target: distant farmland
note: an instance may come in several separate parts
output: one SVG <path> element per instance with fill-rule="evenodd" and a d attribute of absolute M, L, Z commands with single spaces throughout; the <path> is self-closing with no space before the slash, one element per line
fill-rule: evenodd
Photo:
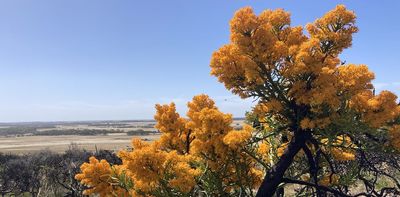
<path fill-rule="evenodd" d="M 56 152 L 63 152 L 69 148 L 72 143 L 80 148 L 88 150 L 103 149 L 115 151 L 123 149 L 129 148 L 131 139 L 136 137 L 149 141 L 153 141 L 159 138 L 160 134 L 154 127 L 155 122 L 151 120 L 139 120 L 137 121 L 96 121 L 74 122 L 59 122 L 9 123 L 0 123 L 0 152 L 9 153 L 24 153 L 37 152 L 46 149 Z M 239 127 L 243 124 L 243 119 L 234 120 L 233 127 Z"/>

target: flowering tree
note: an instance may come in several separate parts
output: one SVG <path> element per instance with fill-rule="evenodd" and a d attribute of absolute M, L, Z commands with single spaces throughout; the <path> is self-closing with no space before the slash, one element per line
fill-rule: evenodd
<path fill-rule="evenodd" d="M 231 115 L 220 112 L 215 106 L 213 101 L 207 95 L 200 95 L 195 97 L 188 104 L 189 109 L 187 113 L 188 119 L 180 118 L 173 103 L 169 105 L 156 105 L 157 113 L 155 117 L 157 122 L 156 126 L 162 133 L 160 139 L 152 143 L 145 143 L 138 139 L 132 139 L 133 151 L 120 151 L 119 156 L 122 160 L 122 165 L 111 165 L 105 160 L 98 161 L 95 157 L 90 158 L 90 162 L 81 166 L 82 172 L 75 177 L 83 183 L 91 187 L 91 189 L 86 190 L 86 194 L 98 193 L 102 196 L 114 195 L 119 196 L 196 196 L 202 193 L 213 196 L 220 195 L 242 195 L 249 194 L 253 195 L 254 191 L 261 182 L 264 169 L 253 158 L 246 154 L 242 154 L 242 147 L 251 137 L 253 128 L 247 125 L 241 130 L 235 130 L 231 127 L 232 121 Z"/>
<path fill-rule="evenodd" d="M 263 196 L 284 195 L 286 185 L 295 185 L 290 188 L 295 195 L 316 196 L 371 196 L 400 195 L 400 157 L 400 108 L 396 102 L 397 97 L 389 91 L 383 91 L 376 95 L 371 82 L 375 76 L 365 65 L 345 64 L 339 58 L 340 53 L 351 46 L 352 34 L 357 32 L 354 13 L 340 5 L 312 23 L 306 25 L 307 35 L 301 26 L 290 27 L 290 14 L 282 10 L 265 10 L 258 16 L 248 7 L 238 10 L 231 21 L 231 41 L 212 54 L 211 73 L 230 90 L 243 98 L 254 97 L 258 103 L 247 115 L 247 123 L 239 130 L 232 128 L 232 115 L 221 113 L 207 95 L 196 96 L 188 104 L 187 118 L 180 117 L 173 103 L 169 105 L 156 105 L 156 128 L 162 132 L 161 138 L 153 143 L 146 143 L 136 139 L 132 141 L 133 151 L 120 151 L 121 165 L 110 165 L 107 161 L 94 158 L 80 167 L 82 172 L 75 177 L 90 188 L 87 193 L 97 193 L 101 195 L 134 196 Z"/>

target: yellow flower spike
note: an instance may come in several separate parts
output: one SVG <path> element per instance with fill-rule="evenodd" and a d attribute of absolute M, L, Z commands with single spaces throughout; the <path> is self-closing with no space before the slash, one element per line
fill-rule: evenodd
<path fill-rule="evenodd" d="M 243 129 L 238 131 L 239 130 L 233 130 L 228 133 L 223 139 L 223 142 L 231 148 L 234 149 L 235 149 L 239 148 L 245 144 L 247 140 L 249 140 L 252 134 L 253 128 L 249 125 L 244 125 Z"/>
<path fill-rule="evenodd" d="M 280 157 L 282 156 L 288 146 L 289 143 L 285 142 L 287 143 L 282 143 L 277 149 L 277 156 Z"/>
<path fill-rule="evenodd" d="M 329 175 L 331 174 L 327 175 L 324 175 L 318 182 L 319 185 L 325 186 L 329 187 L 327 186 L 335 185 L 339 183 L 339 176 L 336 174 Z"/>
<path fill-rule="evenodd" d="M 84 191 L 85 195 L 98 194 L 102 197 L 111 196 L 114 194 L 119 194 L 119 196 L 128 196 L 128 193 L 123 189 L 118 187 L 114 187 L 115 182 L 110 178 L 114 175 L 110 165 L 106 160 L 98 160 L 93 156 L 89 158 L 89 163 L 84 163 L 81 167 L 81 173 L 77 174 L 74 178 L 78 180 L 83 184 L 91 187 L 91 189 L 87 189 Z"/>

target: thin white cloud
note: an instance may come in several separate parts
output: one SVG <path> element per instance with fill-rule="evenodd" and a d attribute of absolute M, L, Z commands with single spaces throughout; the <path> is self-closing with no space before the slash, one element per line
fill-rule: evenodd
<path fill-rule="evenodd" d="M 392 84 L 395 86 L 400 86 L 400 82 L 393 82 Z"/>
<path fill-rule="evenodd" d="M 183 97 L 169 98 L 165 97 L 159 98 L 137 99 L 115 101 L 113 102 L 97 102 L 73 101 L 58 101 L 53 103 L 39 104 L 29 104 L 17 106 L 0 105 L 1 110 L 0 113 L 0 122 L 33 121 L 64 121 L 87 120 L 115 120 L 138 119 L 152 119 L 155 113 L 155 104 L 168 104 L 172 102 L 176 104 L 177 110 L 180 115 L 184 117 L 187 110 L 187 102 L 192 101 L 192 96 Z M 248 99 L 244 100 L 236 96 L 232 96 L 211 96 L 211 98 L 215 100 L 217 106 L 223 113 L 230 113 L 234 115 L 234 117 L 243 117 L 246 111 L 249 111 L 254 104 L 251 100 Z"/>
<path fill-rule="evenodd" d="M 373 83 L 374 87 L 378 90 L 380 90 L 388 86 L 390 86 L 390 83 Z"/>
<path fill-rule="evenodd" d="M 388 82 L 384 83 L 380 82 L 376 82 L 378 83 L 373 83 L 378 93 L 381 91 L 386 90 L 388 90 L 396 94 L 397 94 L 398 97 L 400 97 L 400 82 Z"/>
<path fill-rule="evenodd" d="M 374 87 L 378 90 L 381 90 L 387 88 L 397 88 L 395 87 L 399 88 L 400 86 L 400 82 L 375 82 L 377 83 L 373 83 Z"/>

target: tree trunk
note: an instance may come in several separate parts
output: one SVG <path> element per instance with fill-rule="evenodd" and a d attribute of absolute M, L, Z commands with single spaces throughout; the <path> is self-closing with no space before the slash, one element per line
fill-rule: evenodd
<path fill-rule="evenodd" d="M 289 167 L 292 163 L 295 156 L 301 149 L 307 140 L 311 138 L 311 133 L 307 131 L 299 131 L 295 132 L 295 135 L 290 142 L 287 148 L 277 163 L 267 172 L 261 185 L 255 197 L 270 197 L 274 195 L 279 185 L 282 181 L 284 174 Z"/>

